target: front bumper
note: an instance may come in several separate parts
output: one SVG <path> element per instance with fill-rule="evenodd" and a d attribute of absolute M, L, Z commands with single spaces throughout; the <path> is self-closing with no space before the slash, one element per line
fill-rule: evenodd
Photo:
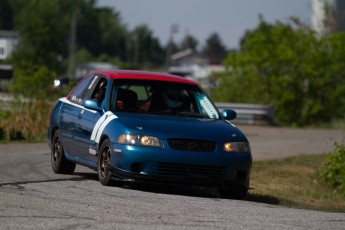
<path fill-rule="evenodd" d="M 157 183 L 171 184 L 190 185 L 206 187 L 227 187 L 243 189 L 249 187 L 249 183 L 250 171 L 252 163 L 252 159 L 251 154 L 246 154 L 234 153 L 230 154 L 222 151 L 208 152 L 194 152 L 178 151 L 167 148 L 150 148 L 137 146 L 119 145 L 115 144 L 113 150 L 111 159 L 112 159 L 111 165 L 108 169 L 112 174 L 120 178 L 127 180 L 141 181 Z"/>

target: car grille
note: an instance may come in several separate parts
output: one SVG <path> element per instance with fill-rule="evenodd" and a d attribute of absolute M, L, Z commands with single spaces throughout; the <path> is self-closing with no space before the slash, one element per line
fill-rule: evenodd
<path fill-rule="evenodd" d="M 179 164 L 162 162 L 158 162 L 157 165 L 157 173 L 162 176 L 186 177 L 188 177 L 214 179 L 219 179 L 223 178 L 225 170 L 225 167 L 217 166 L 199 165 L 183 164 Z"/>
<path fill-rule="evenodd" d="M 200 152 L 214 152 L 216 148 L 216 143 L 214 142 L 199 140 L 178 139 L 168 139 L 168 143 L 171 148 L 177 150 L 183 151 Z"/>

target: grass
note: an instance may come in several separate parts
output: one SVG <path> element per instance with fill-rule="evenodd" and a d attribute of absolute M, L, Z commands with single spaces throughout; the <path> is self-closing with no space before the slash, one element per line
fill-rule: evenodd
<path fill-rule="evenodd" d="M 253 164 L 251 175 L 251 187 L 255 189 L 249 190 L 248 200 L 291 207 L 332 212 L 345 212 L 345 194 L 335 190 L 320 183 L 317 179 L 317 175 L 321 168 L 324 155 L 314 155 L 312 156 L 302 155 L 280 160 L 256 161 Z"/>
<path fill-rule="evenodd" d="M 50 111 L 52 110 L 53 103 L 48 102 L 44 101 L 35 101 L 28 103 L 14 102 L 11 104 L 13 109 L 10 111 L 0 110 L 0 142 L 17 141 L 25 141 L 30 142 L 45 141 L 47 137 L 47 132 L 49 124 Z"/>

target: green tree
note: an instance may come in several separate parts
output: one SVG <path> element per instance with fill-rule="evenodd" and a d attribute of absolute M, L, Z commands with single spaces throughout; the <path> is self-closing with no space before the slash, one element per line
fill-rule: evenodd
<path fill-rule="evenodd" d="M 109 8 L 104 8 L 106 9 L 101 9 L 97 11 L 99 14 L 99 25 L 101 33 L 100 34 L 100 45 L 98 48 L 101 52 L 114 57 L 118 57 L 126 61 L 127 49 L 126 44 L 127 34 L 127 30 L 124 24 L 122 24 L 119 13 Z"/>
<path fill-rule="evenodd" d="M 14 62 L 17 63 L 24 59 L 29 60 L 36 65 L 44 65 L 57 72 L 63 72 L 66 67 L 66 61 L 69 55 L 69 49 L 72 33 L 72 23 L 76 24 L 75 30 L 76 34 L 76 49 L 85 49 L 96 57 L 102 54 L 118 57 L 122 59 L 126 59 L 126 41 L 127 31 L 125 25 L 121 24 L 120 14 L 116 11 L 110 8 L 96 8 L 95 4 L 96 0 L 28 0 L 24 1 L 20 0 L 12 0 L 12 8 L 14 9 L 15 29 L 21 34 L 21 41 L 20 46 L 14 57 Z"/>
<path fill-rule="evenodd" d="M 110 8 L 97 8 L 93 5 L 83 4 L 85 5 L 79 6 L 79 12 L 77 22 L 77 43 L 79 48 L 85 48 L 96 57 L 102 54 L 105 54 L 109 56 L 116 56 L 122 59 L 126 59 L 127 51 L 126 43 L 127 35 L 127 30 L 125 25 L 121 22 L 120 13 Z"/>
<path fill-rule="evenodd" d="M 130 34 L 131 41 L 130 48 L 133 59 L 132 58 L 134 65 L 142 64 L 146 64 L 150 63 L 155 66 L 159 66 L 163 64 L 165 59 L 165 55 L 163 50 L 158 39 L 154 37 L 152 32 L 147 25 L 137 25 L 134 29 Z"/>
<path fill-rule="evenodd" d="M 115 58 L 126 59 L 126 48 L 125 44 L 127 33 L 126 27 L 121 23 L 119 13 L 112 9 L 108 8 L 99 9 L 95 7 L 95 0 L 76 0 L 72 1 L 68 0 L 12 0 L 10 6 L 14 13 L 15 30 L 19 32 L 21 39 L 20 45 L 13 55 L 11 61 L 15 68 L 14 81 L 14 93 L 25 92 L 19 88 L 24 86 L 20 81 L 26 82 L 24 76 L 30 80 L 32 76 L 21 73 L 26 71 L 26 68 L 39 69 L 44 68 L 48 69 L 52 74 L 46 75 L 51 77 L 61 74 L 65 74 L 67 69 L 67 63 L 70 53 L 71 38 L 74 30 L 76 34 L 76 43 L 74 43 L 78 61 L 87 60 L 95 60 L 99 56 L 107 56 Z M 51 78 L 49 84 L 52 84 L 54 78 Z M 74 23 L 75 27 L 71 27 Z M 45 82 L 44 78 L 41 82 Z"/>
<path fill-rule="evenodd" d="M 179 52 L 180 50 L 179 46 L 173 41 L 172 40 L 168 41 L 168 42 L 164 48 L 166 54 L 168 54 L 169 53 L 168 50 L 170 49 L 170 54 L 173 54 Z"/>
<path fill-rule="evenodd" d="M 205 56 L 209 58 L 211 63 L 221 63 L 224 58 L 226 57 L 227 53 L 227 49 L 225 45 L 223 43 L 217 32 L 213 33 L 206 39 L 206 43 L 202 50 L 202 52 Z"/>
<path fill-rule="evenodd" d="M 223 79 L 220 90 L 225 93 L 222 100 L 255 103 L 274 104 L 276 108 L 276 123 L 300 126 L 329 121 L 334 118 L 343 117 L 345 106 L 345 78 L 344 73 L 345 65 L 343 61 L 345 57 L 345 48 L 340 44 L 345 38 L 345 33 L 318 39 L 312 31 L 292 28 L 291 26 L 278 22 L 272 25 L 261 20 L 258 26 L 254 31 L 248 32 L 243 40 L 239 51 L 230 53 L 223 64 L 231 71 L 232 77 Z M 220 95 L 214 92 L 214 96 Z"/>
<path fill-rule="evenodd" d="M 90 62 L 94 60 L 94 58 L 90 52 L 85 48 L 81 47 L 83 48 L 78 49 L 78 51 L 76 53 L 75 57 L 76 61 L 76 65 L 81 65 L 85 63 Z"/>
<path fill-rule="evenodd" d="M 184 50 L 189 48 L 193 50 L 193 51 L 197 51 L 198 45 L 198 40 L 193 36 L 189 34 L 185 36 L 181 42 L 180 49 L 180 50 Z"/>
<path fill-rule="evenodd" d="M 52 79 L 56 78 L 56 74 L 44 66 L 35 66 L 28 62 L 23 62 L 21 65 L 23 68 L 16 70 L 16 76 L 12 85 L 11 88 L 12 93 L 23 96 L 27 98 L 42 100 L 46 100 L 53 99 L 60 94 L 59 90 L 53 87 L 53 83 Z"/>
<path fill-rule="evenodd" d="M 29 60 L 36 65 L 42 65 L 56 71 L 61 70 L 60 64 L 57 60 L 58 56 L 65 54 L 67 50 L 65 41 L 68 36 L 68 29 L 67 31 L 69 20 L 65 13 L 65 9 L 62 9 L 59 1 L 55 0 L 41 0 L 37 1 L 31 0 L 25 1 L 13 0 L 13 8 L 15 11 L 15 29 L 20 33 L 21 39 L 20 45 L 14 56 L 14 62 L 18 65 L 23 60 Z"/>

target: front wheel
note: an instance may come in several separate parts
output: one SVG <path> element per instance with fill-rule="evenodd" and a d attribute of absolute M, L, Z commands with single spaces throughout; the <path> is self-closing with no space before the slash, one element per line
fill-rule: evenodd
<path fill-rule="evenodd" d="M 111 179 L 112 175 L 111 174 L 108 170 L 108 167 L 111 163 L 111 146 L 109 140 L 105 140 L 102 144 L 100 149 L 100 153 L 98 159 L 98 163 L 97 167 L 98 177 L 99 180 L 102 185 L 107 186 L 111 185 Z"/>
<path fill-rule="evenodd" d="M 74 170 L 75 170 L 76 164 L 66 159 L 64 153 L 64 149 L 62 144 L 60 130 L 56 130 L 53 137 L 52 141 L 51 156 L 51 165 L 54 172 L 58 174 L 73 174 Z"/>

